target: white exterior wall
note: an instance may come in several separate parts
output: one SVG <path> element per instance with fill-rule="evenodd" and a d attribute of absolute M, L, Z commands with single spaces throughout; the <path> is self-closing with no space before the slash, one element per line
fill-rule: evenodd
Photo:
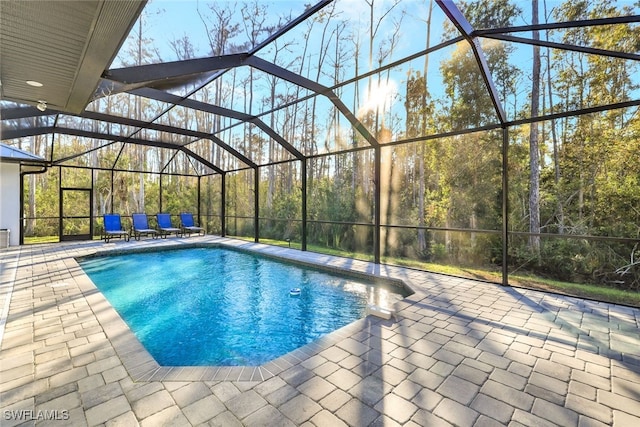
<path fill-rule="evenodd" d="M 0 162 L 0 229 L 10 229 L 10 238 L 9 242 L 10 246 L 19 246 L 20 220 L 20 206 L 20 166 L 16 163 L 10 163 Z"/>

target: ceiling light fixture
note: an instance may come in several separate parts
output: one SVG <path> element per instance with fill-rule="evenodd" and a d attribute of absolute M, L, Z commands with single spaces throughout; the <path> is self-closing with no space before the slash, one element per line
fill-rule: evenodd
<path fill-rule="evenodd" d="M 44 112 L 47 108 L 47 104 L 46 101 L 42 100 L 39 100 L 36 106 L 36 108 L 40 111 Z"/>
<path fill-rule="evenodd" d="M 31 80 L 29 80 L 25 82 L 27 83 L 27 84 L 34 87 L 42 87 L 43 85 L 43 84 L 37 81 Z"/>

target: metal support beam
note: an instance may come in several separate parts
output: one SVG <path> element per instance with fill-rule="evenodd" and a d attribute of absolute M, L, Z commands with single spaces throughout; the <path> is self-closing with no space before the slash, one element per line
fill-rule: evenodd
<path fill-rule="evenodd" d="M 47 134 L 56 132 L 56 128 L 52 126 L 44 126 L 30 127 L 14 129 L 9 129 L 2 125 L 2 131 L 1 140 L 8 140 L 22 138 L 39 135 Z"/>
<path fill-rule="evenodd" d="M 238 159 L 245 164 L 250 167 L 256 167 L 257 165 L 251 160 L 227 144 L 222 140 L 216 136 L 211 133 L 207 138 L 214 142 L 216 144 L 230 153 Z"/>
<path fill-rule="evenodd" d="M 135 90 L 131 90 L 127 92 L 133 95 L 139 96 L 164 102 L 171 104 L 179 105 L 201 111 L 226 117 L 230 117 L 242 121 L 248 121 L 256 117 L 242 112 L 241 112 L 214 105 L 191 99 L 186 98 L 156 89 L 150 88 L 140 88 Z"/>
<path fill-rule="evenodd" d="M 161 174 L 165 173 L 165 171 L 174 160 L 178 154 L 179 152 L 178 150 L 174 150 L 176 151 L 166 160 L 164 165 L 161 165 L 159 172 Z M 191 164 L 193 165 L 194 164 L 190 161 Z"/>
<path fill-rule="evenodd" d="M 502 128 L 502 221 L 502 284 L 506 286 L 508 283 L 508 251 L 509 247 L 508 242 L 509 232 L 508 234 L 509 196 L 508 163 L 508 153 L 509 137 L 508 128 Z"/>
<path fill-rule="evenodd" d="M 163 212 L 163 174 L 160 174 L 159 179 L 159 203 L 158 212 Z"/>
<path fill-rule="evenodd" d="M 197 215 L 198 225 L 202 224 L 201 215 L 201 184 L 202 176 L 198 176 L 197 181 Z"/>
<path fill-rule="evenodd" d="M 374 236 L 373 240 L 374 248 L 374 263 L 379 264 L 381 261 L 381 150 L 380 146 L 374 147 L 374 186 L 375 184 L 374 193 Z"/>
<path fill-rule="evenodd" d="M 254 240 L 257 244 L 259 241 L 259 184 L 260 180 L 259 179 L 259 168 L 257 167 L 253 169 L 254 171 Z"/>
<path fill-rule="evenodd" d="M 233 118 L 245 122 L 250 122 L 256 125 L 285 148 L 289 152 L 299 160 L 305 156 L 300 152 L 266 124 L 257 117 L 244 113 L 194 100 L 184 98 L 154 89 L 144 88 L 131 91 L 129 93 L 140 96 L 190 108 L 221 116 Z"/>
<path fill-rule="evenodd" d="M 308 226 L 307 217 L 307 159 L 301 159 L 301 189 L 302 193 L 301 197 L 302 205 L 302 209 L 301 216 L 302 214 L 301 233 L 301 250 L 306 252 L 307 248 L 307 224 Z"/>
<path fill-rule="evenodd" d="M 79 114 L 67 114 L 71 116 L 141 128 L 183 135 L 203 139 L 209 139 L 226 151 L 246 164 L 251 167 L 257 166 L 252 161 L 216 136 L 209 133 L 143 121 L 125 117 L 117 116 L 91 111 L 85 111 Z M 14 129 L 7 126 L 2 126 L 1 130 L 2 136 L 2 140 L 7 140 L 24 137 L 56 132 L 58 128 L 54 126 L 38 127 L 31 127 L 20 129 Z M 39 111 L 34 107 L 21 107 L 3 110 L 1 121 L 3 122 L 14 119 L 60 114 L 66 114 L 50 109 L 44 112 Z"/>
<path fill-rule="evenodd" d="M 189 149 L 185 147 L 179 146 L 181 147 L 177 147 L 177 149 L 183 152 L 188 156 L 192 158 L 209 167 L 215 171 L 219 173 L 223 173 L 223 170 L 217 166 L 205 159 L 201 156 L 195 153 Z"/>
<path fill-rule="evenodd" d="M 248 65 L 267 73 L 312 91 L 318 94 L 326 96 L 332 103 L 337 108 L 356 130 L 371 146 L 375 146 L 379 145 L 378 141 L 367 129 L 353 114 L 349 109 L 333 91 L 327 87 L 288 70 L 275 64 L 269 62 L 254 56 L 252 56 L 243 61 L 243 65 Z"/>
<path fill-rule="evenodd" d="M 25 206 L 24 199 L 25 194 L 24 187 L 24 173 L 20 173 L 19 194 L 19 218 L 25 218 L 24 207 Z M 19 244 L 24 246 L 24 233 L 25 221 L 20 219 L 19 224 Z M 8 238 L 10 239 L 10 235 Z"/>
<path fill-rule="evenodd" d="M 36 107 L 30 106 L 23 106 L 25 107 L 3 108 L 2 113 L 0 120 L 5 121 L 26 118 L 54 115 L 58 113 L 50 108 L 44 111 L 39 111 Z"/>
<path fill-rule="evenodd" d="M 224 237 L 226 236 L 226 172 L 221 174 L 221 190 L 220 188 L 221 196 L 220 218 L 221 220 L 221 236 Z"/>
<path fill-rule="evenodd" d="M 500 123 L 506 123 L 507 117 L 500 100 L 499 95 L 492 78 L 490 70 L 483 51 L 471 25 L 457 7 L 452 0 L 436 0 L 436 2 L 470 45 L 475 56 L 480 70 L 481 75 L 484 81 Z"/>
<path fill-rule="evenodd" d="M 254 124 L 274 140 L 278 143 L 299 160 L 302 160 L 305 156 L 298 150 L 281 136 L 260 119 L 255 118 L 249 122 Z"/>
<path fill-rule="evenodd" d="M 490 34 L 499 34 L 519 32 L 521 33 L 539 30 L 547 30 L 572 29 L 586 27 L 605 26 L 640 22 L 640 15 L 630 15 L 628 16 L 620 16 L 605 18 L 558 22 L 542 23 L 534 25 L 527 25 L 486 29 L 476 30 L 475 33 L 479 36 L 484 36 Z"/>
<path fill-rule="evenodd" d="M 62 168 L 58 168 L 58 242 L 62 242 L 63 238 L 63 229 L 62 220 L 64 211 L 63 210 L 63 196 L 62 185 L 63 181 L 62 176 Z"/>
<path fill-rule="evenodd" d="M 640 61 L 640 55 L 633 53 L 616 51 L 605 49 L 594 48 L 586 46 L 571 45 L 563 43 L 552 42 L 543 40 L 538 40 L 502 34 L 493 34 L 485 36 L 487 38 L 517 43 L 544 47 L 561 50 L 577 52 L 608 57 L 612 57 L 637 61 Z"/>
<path fill-rule="evenodd" d="M 114 187 L 114 174 L 115 174 L 113 169 L 112 168 L 110 172 L 111 174 L 110 196 L 110 206 L 111 208 L 109 213 L 114 213 Z"/>
<path fill-rule="evenodd" d="M 137 120 L 129 118 L 114 116 L 102 113 L 86 111 L 81 114 L 77 117 L 87 118 L 112 123 L 122 124 L 130 126 L 183 135 L 201 139 L 210 139 L 221 148 L 251 167 L 256 166 L 253 162 L 245 156 L 227 144 L 219 138 L 212 134 L 183 128 L 155 123 L 149 123 L 141 120 Z"/>
<path fill-rule="evenodd" d="M 25 194 L 24 187 L 24 179 L 26 175 L 41 174 L 47 172 L 48 168 L 47 166 L 42 166 L 42 169 L 38 171 L 20 172 L 20 184 L 19 182 L 20 189 L 19 202 L 20 200 L 19 213 L 19 218 L 25 218 L 24 207 L 25 206 L 24 199 Z M 21 220 L 19 223 L 19 244 L 24 246 L 24 235 L 25 221 Z"/>
<path fill-rule="evenodd" d="M 173 79 L 182 78 L 193 79 L 197 74 L 209 73 L 234 67 L 238 62 L 248 57 L 249 53 L 242 53 L 202 58 L 176 61 L 114 69 L 107 70 L 102 74 L 102 78 L 127 85 L 151 85 L 156 82 L 160 82 Z"/>
<path fill-rule="evenodd" d="M 129 138 L 124 139 L 119 136 L 78 129 L 63 128 L 57 127 L 49 128 L 38 128 L 36 135 L 50 132 L 55 133 L 99 139 L 110 141 L 136 144 L 140 145 L 153 146 L 168 149 L 181 151 L 218 173 L 223 173 L 222 169 L 185 147 L 179 145 L 163 142 Z M 83 155 L 87 153 L 85 152 L 75 155 L 66 157 L 58 160 L 52 163 L 57 165 Z"/>
<path fill-rule="evenodd" d="M 90 201 L 90 205 L 91 205 L 89 214 L 90 220 L 90 233 L 92 240 L 94 235 L 95 229 L 94 224 L 96 219 L 94 213 L 95 212 L 94 205 L 94 199 L 93 195 L 95 194 L 95 174 L 93 170 L 91 172 L 91 186 Z"/>
<path fill-rule="evenodd" d="M 293 29 L 313 15 L 317 13 L 326 6 L 333 2 L 333 0 L 321 0 L 312 5 L 307 4 L 305 7 L 305 11 L 299 16 L 286 24 L 260 43 L 251 49 L 249 53 L 252 54 L 256 53 L 263 48 Z"/>

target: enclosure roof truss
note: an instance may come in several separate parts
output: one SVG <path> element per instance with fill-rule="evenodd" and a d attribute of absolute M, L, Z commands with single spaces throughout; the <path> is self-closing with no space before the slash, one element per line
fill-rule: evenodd
<path fill-rule="evenodd" d="M 244 121 L 250 121 L 254 123 L 275 139 L 297 158 L 301 159 L 305 156 L 278 135 L 258 118 L 246 114 L 184 98 L 151 88 L 161 82 L 174 81 L 186 81 L 194 76 L 198 76 L 206 73 L 244 66 L 250 66 L 309 90 L 319 95 L 326 96 L 362 137 L 372 146 L 380 145 L 375 138 L 331 89 L 318 83 L 248 53 L 188 60 L 167 63 L 146 65 L 121 69 L 107 70 L 102 77 L 106 80 L 112 82 L 111 87 L 115 88 L 120 84 L 125 88 L 131 86 L 141 88 L 126 90 L 130 93 L 146 97 L 238 119 Z M 109 84 L 102 83 L 102 87 L 109 87 Z"/>
<path fill-rule="evenodd" d="M 452 0 L 436 0 L 436 4 L 459 33 L 437 45 L 386 64 L 342 81 L 330 87 L 257 56 L 260 51 L 330 4 L 332 0 L 322 0 L 306 8 L 303 13 L 245 52 L 204 58 L 112 69 L 104 69 L 123 42 L 123 34 L 131 29 L 146 2 L 129 0 L 116 2 L 87 1 L 87 17 L 76 16 L 77 23 L 93 23 L 97 27 L 87 31 L 84 48 L 77 52 L 78 74 L 68 99 L 50 103 L 44 112 L 35 107 L 36 101 L 26 89 L 23 94 L 11 92 L 7 71 L 3 68 L 2 81 L 2 100 L 18 102 L 23 106 L 2 109 L 2 141 L 56 133 L 104 141 L 100 148 L 95 146 L 49 163 L 60 165 L 83 155 L 116 143 L 130 144 L 173 150 L 172 158 L 182 152 L 194 165 L 199 164 L 216 173 L 222 174 L 246 167 L 255 169 L 266 164 L 233 146 L 232 141 L 224 140 L 220 129 L 194 129 L 160 120 L 177 106 L 207 113 L 217 118 L 229 119 L 224 130 L 250 123 L 282 148 L 284 158 L 303 162 L 320 154 L 304 152 L 265 121 L 264 116 L 301 100 L 296 100 L 256 115 L 193 99 L 194 94 L 235 68 L 251 68 L 308 91 L 301 99 L 323 98 L 349 123 L 352 134 L 367 142 L 365 146 L 340 148 L 339 153 L 381 147 L 376 136 L 337 95 L 339 89 L 382 73 L 464 40 L 471 48 L 495 114 L 495 120 L 474 129 L 464 129 L 402 140 L 384 142 L 391 145 L 416 140 L 424 140 L 557 118 L 575 116 L 597 111 L 638 106 L 640 100 L 632 99 L 600 106 L 591 106 L 573 111 L 544 113 L 538 117 L 508 119 L 480 40 L 489 39 L 570 51 L 640 62 L 640 53 L 574 45 L 526 37 L 529 32 L 547 30 L 561 30 L 584 27 L 640 23 L 640 15 L 635 15 L 484 29 L 475 29 Z M 143 98 L 165 104 L 153 117 L 142 119 L 86 109 L 89 102 L 118 94 Z M 226 168 L 199 154 L 194 144 L 210 144 L 225 152 L 236 164 Z M 96 46 L 91 37 L 106 29 L 100 46 L 105 49 L 99 58 L 94 58 L 92 51 Z M 28 6 L 30 2 L 9 1 L 2 4 L 12 13 L 3 17 L 20 16 L 13 10 Z M 17 43 L 31 36 L 23 32 L 19 34 L 3 34 L 3 43 Z M 187 85 L 195 89 L 186 94 L 175 95 L 170 89 Z M 103 28 L 113 14 L 121 14 L 120 20 L 111 28 Z M 53 12 L 60 6 L 57 2 L 38 2 Z M 81 124 L 84 119 L 97 123 L 99 130 Z M 0 51 L 3 67 L 13 58 Z M 6 28 L 15 27 L 19 23 L 2 21 Z M 112 124 L 120 129 L 120 133 L 107 131 Z M 39 54 L 25 51 L 24 55 L 46 55 L 42 48 Z M 76 128 L 72 120 L 60 120 L 69 117 L 79 119 Z M 289 160 L 270 159 L 268 165 Z M 91 85 L 93 93 L 87 96 L 87 89 Z M 19 55 L 19 51 L 11 50 L 11 55 Z M 55 54 L 46 57 L 55 62 Z"/>

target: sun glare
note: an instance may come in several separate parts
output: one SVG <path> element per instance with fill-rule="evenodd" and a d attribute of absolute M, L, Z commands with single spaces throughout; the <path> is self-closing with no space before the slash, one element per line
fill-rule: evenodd
<path fill-rule="evenodd" d="M 358 111 L 358 116 L 361 117 L 370 112 L 383 112 L 391 107 L 392 103 L 398 92 L 397 85 L 394 80 L 391 79 L 387 81 L 373 82 L 364 102 Z"/>

